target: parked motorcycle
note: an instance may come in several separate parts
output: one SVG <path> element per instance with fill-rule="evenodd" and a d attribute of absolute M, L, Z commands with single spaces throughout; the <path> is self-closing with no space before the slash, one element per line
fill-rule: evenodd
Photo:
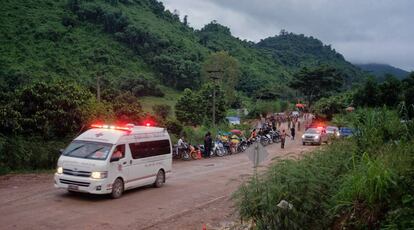
<path fill-rule="evenodd" d="M 221 157 L 228 154 L 227 151 L 227 150 L 224 145 L 220 140 L 216 140 L 214 141 L 213 150 L 213 154 L 217 156 Z"/>
<path fill-rule="evenodd" d="M 193 159 L 198 159 L 198 157 L 196 149 L 192 146 L 188 144 L 183 144 L 185 145 L 180 147 L 176 145 L 174 145 L 173 150 L 173 158 L 175 159 L 179 159 L 187 161 Z"/>
<path fill-rule="evenodd" d="M 271 144 L 272 142 L 270 135 L 266 134 L 268 135 L 258 135 L 259 140 L 262 145 L 265 146 Z"/>
<path fill-rule="evenodd" d="M 277 131 L 274 131 L 273 130 L 269 132 L 270 135 L 273 143 L 279 143 L 281 140 L 280 131 L 276 130 Z"/>
<path fill-rule="evenodd" d="M 248 143 L 246 139 L 245 138 L 241 138 L 241 140 L 237 147 L 237 152 L 244 152 L 248 147 Z"/>

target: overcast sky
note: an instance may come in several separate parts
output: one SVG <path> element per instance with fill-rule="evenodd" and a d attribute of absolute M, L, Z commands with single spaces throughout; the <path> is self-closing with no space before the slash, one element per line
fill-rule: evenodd
<path fill-rule="evenodd" d="M 186 14 L 191 27 L 198 29 L 213 20 L 230 28 L 233 35 L 239 38 L 257 42 L 261 39 L 278 34 L 283 28 L 289 32 L 316 37 L 326 44 L 330 44 L 349 61 L 355 63 L 381 63 L 390 64 L 408 71 L 414 70 L 414 0 L 162 0 L 166 8 L 171 11 L 178 10 L 181 18 Z"/>

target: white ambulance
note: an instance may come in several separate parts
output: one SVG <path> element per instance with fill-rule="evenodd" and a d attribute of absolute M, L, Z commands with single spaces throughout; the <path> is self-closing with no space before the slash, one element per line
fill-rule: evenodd
<path fill-rule="evenodd" d="M 96 194 L 110 194 L 114 198 L 119 198 L 125 190 L 152 184 L 156 187 L 160 187 L 164 184 L 172 169 L 172 160 L 171 143 L 169 135 L 166 129 L 157 127 L 141 126 L 128 125 L 124 127 L 105 125 L 93 125 L 92 128 L 83 133 L 74 140 L 62 153 L 57 164 L 57 171 L 54 177 L 55 187 L 65 189 L 71 192 L 80 192 Z"/>

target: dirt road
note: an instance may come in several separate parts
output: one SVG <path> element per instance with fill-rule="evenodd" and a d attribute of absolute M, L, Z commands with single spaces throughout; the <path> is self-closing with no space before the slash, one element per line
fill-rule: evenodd
<path fill-rule="evenodd" d="M 231 195 L 243 181 L 252 174 L 252 165 L 245 153 L 235 155 L 188 162 L 173 162 L 173 175 L 162 188 L 157 189 L 148 187 L 127 191 L 121 199 L 113 200 L 105 196 L 82 195 L 70 195 L 66 191 L 58 190 L 53 187 L 53 175 L 48 174 L 0 176 L 0 229 L 202 229 L 202 224 L 207 223 L 209 227 L 214 227 L 236 218 L 232 206 Z M 300 140 L 300 132 L 296 141 L 288 140 L 284 150 L 280 149 L 280 144 L 273 144 L 266 148 L 269 153 L 267 160 L 263 165 L 268 165 L 273 161 L 280 158 L 294 157 L 316 148 L 311 146 L 302 146 Z"/>

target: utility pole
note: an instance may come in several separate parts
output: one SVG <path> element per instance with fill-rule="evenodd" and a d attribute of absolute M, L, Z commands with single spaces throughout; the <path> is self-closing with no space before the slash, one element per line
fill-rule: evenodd
<path fill-rule="evenodd" d="M 220 79 L 219 74 L 223 73 L 223 71 L 221 70 L 210 70 L 206 72 L 209 73 L 210 77 L 213 81 L 213 98 L 212 119 L 213 127 L 215 127 L 215 116 L 216 116 L 215 112 L 216 108 L 215 109 L 216 104 L 215 99 L 216 94 L 215 90 L 216 86 L 216 80 Z"/>

